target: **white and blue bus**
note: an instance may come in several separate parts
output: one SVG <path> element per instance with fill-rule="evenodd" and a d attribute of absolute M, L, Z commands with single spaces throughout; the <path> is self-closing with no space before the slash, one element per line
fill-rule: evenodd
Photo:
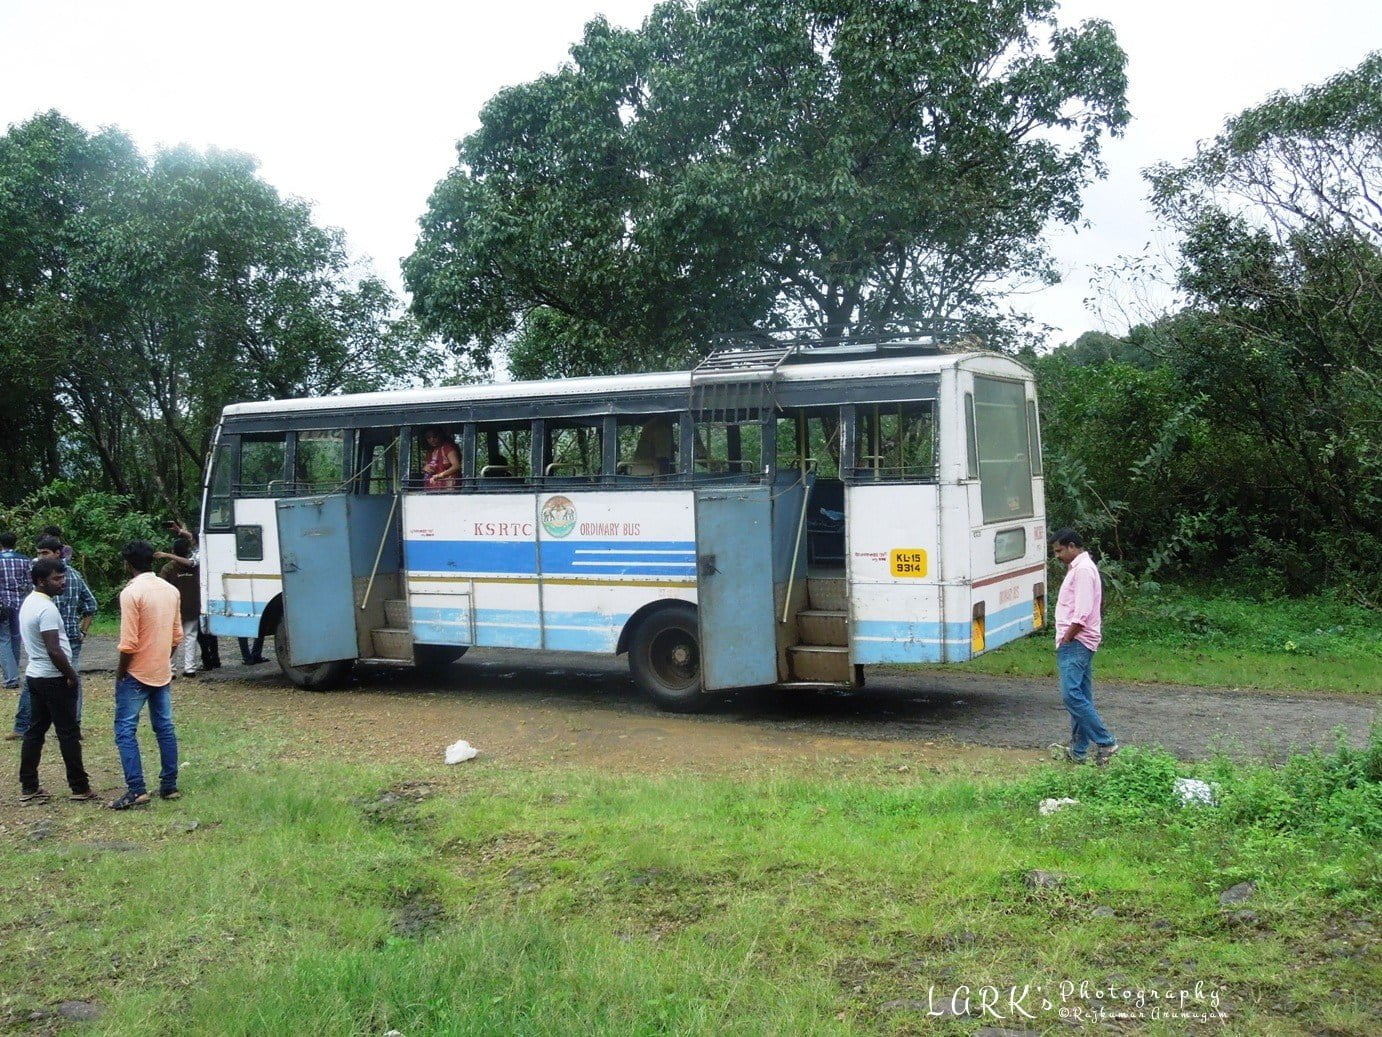
<path fill-rule="evenodd" d="M 222 415 L 206 480 L 201 527 L 201 566 L 207 630 L 219 636 L 275 637 L 277 661 L 294 685 L 320 690 L 342 683 L 356 661 L 446 665 L 472 647 L 628 654 L 636 682 L 664 709 L 693 710 L 715 691 L 762 685 L 860 686 L 870 665 L 965 660 L 1045 625 L 1045 522 L 1035 386 L 1030 370 L 1006 355 L 915 338 L 865 344 L 744 346 L 719 350 L 693 371 L 421 389 L 231 405 Z M 421 474 L 428 428 L 453 438 L 462 463 L 456 479 L 428 487 Z"/>

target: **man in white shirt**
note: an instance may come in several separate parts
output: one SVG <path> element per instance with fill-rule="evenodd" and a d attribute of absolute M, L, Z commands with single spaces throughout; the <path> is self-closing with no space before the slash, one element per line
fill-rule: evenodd
<path fill-rule="evenodd" d="M 39 784 L 38 769 L 48 728 L 55 728 L 71 793 L 71 800 L 84 801 L 96 798 L 83 765 L 80 728 L 77 718 L 78 676 L 70 660 L 70 645 L 63 618 L 53 599 L 64 592 L 67 580 L 66 566 L 60 559 L 44 558 L 34 562 L 30 573 L 35 590 L 25 598 L 19 612 L 19 627 L 29 661 L 25 672 L 31 704 L 31 718 L 21 747 L 20 782 L 22 803 L 43 802 L 49 795 Z"/>

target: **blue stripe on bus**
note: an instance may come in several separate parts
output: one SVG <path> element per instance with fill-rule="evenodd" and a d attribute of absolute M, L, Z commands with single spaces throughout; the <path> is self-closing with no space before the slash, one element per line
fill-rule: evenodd
<path fill-rule="evenodd" d="M 537 575 L 540 549 L 541 573 L 548 576 L 694 576 L 696 569 L 695 545 L 690 541 L 543 541 L 539 544 L 529 541 L 472 541 L 407 540 L 405 544 L 406 567 L 410 573 L 434 573 L 522 575 Z"/>
<path fill-rule="evenodd" d="M 548 612 L 541 623 L 537 610 L 482 609 L 476 609 L 474 621 L 475 645 L 483 647 L 545 647 L 552 650 L 610 653 L 616 649 L 619 634 L 628 618 L 628 614 L 612 614 L 596 612 Z M 471 620 L 467 608 L 418 607 L 413 609 L 411 628 L 414 639 L 420 643 L 466 645 L 471 644 Z"/>
<path fill-rule="evenodd" d="M 430 540 L 405 540 L 405 566 L 411 572 L 444 572 L 510 574 L 535 574 L 537 556 L 536 543 L 532 541 L 446 541 Z"/>
<path fill-rule="evenodd" d="M 209 633 L 218 636 L 257 637 L 260 629 L 261 618 L 265 610 L 264 604 L 247 601 L 223 601 L 211 600 L 207 607 Z M 228 604 L 232 615 L 223 614 Z"/>
<path fill-rule="evenodd" d="M 855 620 L 852 634 L 854 662 L 860 664 L 936 662 L 942 661 L 943 640 L 948 647 L 946 654 L 953 658 L 960 643 L 967 653 L 970 639 L 969 623 L 942 624 L 932 621 L 904 620 Z"/>
<path fill-rule="evenodd" d="M 919 621 L 858 620 L 854 625 L 854 662 L 861 664 L 932 662 L 942 662 L 942 639 L 944 640 L 946 661 L 956 662 L 971 659 L 971 626 L 969 621 L 946 623 L 943 636 L 940 623 Z M 1032 604 L 1027 600 L 986 616 L 985 629 L 986 650 L 991 650 L 1031 632 L 1033 628 Z"/>

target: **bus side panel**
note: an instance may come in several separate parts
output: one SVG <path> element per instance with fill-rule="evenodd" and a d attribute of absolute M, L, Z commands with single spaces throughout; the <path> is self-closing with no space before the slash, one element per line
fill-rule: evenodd
<path fill-rule="evenodd" d="M 534 648 L 541 647 L 540 597 L 538 581 L 535 500 L 531 493 L 479 494 L 416 494 L 403 497 L 404 561 L 413 635 L 419 643 Z"/>
<path fill-rule="evenodd" d="M 952 633 L 942 619 L 938 532 L 938 487 L 933 484 L 882 483 L 871 485 L 848 485 L 845 492 L 852 662 L 859 664 L 942 661 Z"/>
<path fill-rule="evenodd" d="M 234 501 L 234 519 L 236 527 L 257 527 L 262 558 L 237 559 L 237 537 L 235 533 L 208 533 L 200 547 L 200 563 L 206 571 L 204 586 L 208 589 L 204 604 L 209 632 L 218 636 L 255 637 L 259 635 L 261 618 L 269 602 L 281 593 L 280 557 L 275 498 L 239 499 Z M 240 538 L 247 548 L 256 538 L 252 535 Z"/>
<path fill-rule="evenodd" d="M 984 616 L 984 651 L 988 651 L 1031 633 L 1035 627 L 1035 589 L 1046 585 L 1046 530 L 1039 481 L 1035 485 L 1037 516 L 983 525 L 980 498 L 977 485 L 971 494 L 972 526 L 970 563 L 972 578 L 969 616 L 980 605 Z"/>
<path fill-rule="evenodd" d="M 554 650 L 613 653 L 625 624 L 638 609 L 654 600 L 673 599 L 696 603 L 696 550 L 692 491 L 686 490 L 599 492 L 568 489 L 538 495 L 544 647 Z"/>

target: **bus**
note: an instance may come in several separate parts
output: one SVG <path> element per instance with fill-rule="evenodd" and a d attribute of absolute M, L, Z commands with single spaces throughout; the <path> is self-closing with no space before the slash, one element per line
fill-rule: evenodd
<path fill-rule="evenodd" d="M 206 629 L 217 636 L 273 637 L 278 664 L 292 684 L 317 691 L 340 685 L 358 662 L 444 667 L 473 647 L 626 654 L 636 683 L 663 709 L 700 709 L 713 693 L 766 685 L 859 688 L 870 665 L 962 662 L 1046 625 L 1045 519 L 1037 402 L 1032 372 L 1013 358 L 931 334 L 871 341 L 746 340 L 715 350 L 695 370 L 404 390 L 230 405 L 217 427 L 202 500 L 200 564 Z M 429 481 L 423 473 L 429 443 L 452 441 L 461 463 L 453 478 Z"/>

